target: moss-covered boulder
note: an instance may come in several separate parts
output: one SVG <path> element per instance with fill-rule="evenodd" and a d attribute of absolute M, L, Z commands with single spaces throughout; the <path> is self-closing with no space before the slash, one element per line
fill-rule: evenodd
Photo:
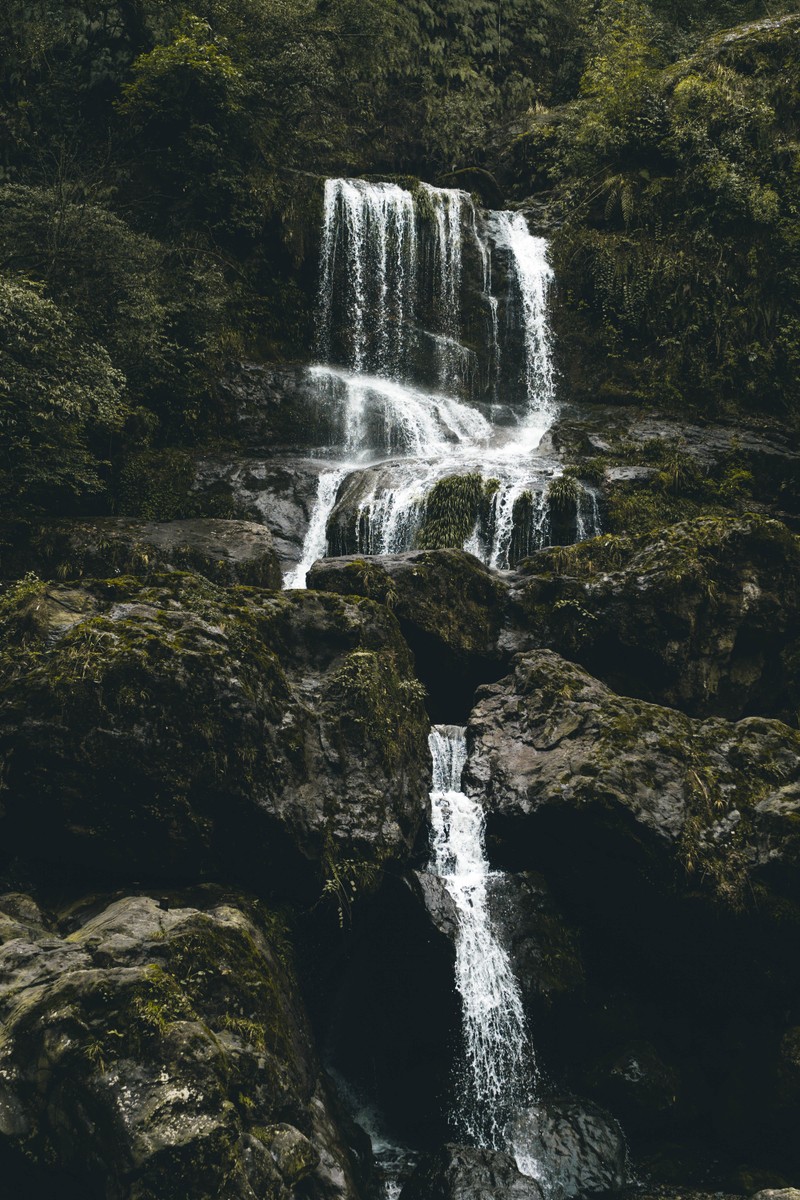
<path fill-rule="evenodd" d="M 497 644 L 503 627 L 506 586 L 499 575 L 483 565 L 474 555 L 455 549 L 408 552 L 374 559 L 355 556 L 317 560 L 308 574 L 308 587 L 341 594 L 366 596 L 391 608 L 414 655 L 417 673 L 428 689 L 432 711 L 444 721 L 468 710 L 475 687 L 483 680 L 496 677 L 503 658 Z"/>
<path fill-rule="evenodd" d="M 93 870 L 117 872 L 119 878 L 220 876 L 250 879 L 260 887 L 295 889 L 306 885 L 303 863 L 393 859 L 407 855 L 426 812 L 429 769 L 422 693 L 393 615 L 373 602 L 307 593 L 284 594 L 240 588 L 222 589 L 195 575 L 175 574 L 145 583 L 130 577 L 70 586 L 25 581 L 7 594 L 1 606 L 5 648 L 0 664 L 1 753 L 4 765 L 3 854 L 80 862 Z"/>
<path fill-rule="evenodd" d="M 52 579 L 103 578 L 121 574 L 134 574 L 147 577 L 174 570 L 194 571 L 222 585 L 240 584 L 269 588 L 281 587 L 281 571 L 271 533 L 265 526 L 254 522 L 205 518 L 158 522 L 106 517 L 86 521 L 64 522 L 49 526 L 29 548 L 28 565 L 43 577 Z"/>
<path fill-rule="evenodd" d="M 520 655 L 510 677 L 481 689 L 468 726 L 469 754 L 464 780 L 468 792 L 484 797 L 497 832 L 535 823 L 548 810 L 558 810 L 587 827 L 600 826 L 623 847 L 668 862 L 675 881 L 707 887 L 727 905 L 744 905 L 771 885 L 795 899 L 800 893 L 800 734 L 782 723 L 754 717 L 735 723 L 716 718 L 698 722 L 675 710 L 617 695 L 572 663 L 547 650 Z"/>
<path fill-rule="evenodd" d="M 800 621 L 800 541 L 780 522 L 757 516 L 738 518 L 698 518 L 665 528 L 657 535 L 599 537 L 577 545 L 542 550 L 520 565 L 520 584 L 513 589 L 509 620 L 520 632 L 515 641 L 519 649 L 547 645 L 576 660 L 619 691 L 678 707 L 698 717 L 713 714 L 734 718 L 757 712 L 796 722 L 799 699 L 796 684 Z"/>
<path fill-rule="evenodd" d="M 107 901 L 89 898 L 49 918 L 26 896 L 0 897 L 0 1144 L 4 1165 L 4 1195 L 28 1195 L 37 1170 L 45 1168 L 56 1192 L 69 1182 L 83 1194 L 117 1200 L 252 1200 L 255 1196 L 286 1200 L 298 1195 L 349 1200 L 358 1194 L 355 1159 L 326 1089 L 278 920 L 254 902 L 213 889 L 199 889 L 191 896 L 154 897 L 143 895 Z"/>

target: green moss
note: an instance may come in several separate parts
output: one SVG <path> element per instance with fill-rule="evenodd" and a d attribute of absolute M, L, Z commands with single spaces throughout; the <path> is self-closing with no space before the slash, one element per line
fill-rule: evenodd
<path fill-rule="evenodd" d="M 547 493 L 548 502 L 551 510 L 562 515 L 576 511 L 581 492 L 580 485 L 572 475 L 565 472 L 561 475 L 554 478 L 549 483 Z"/>
<path fill-rule="evenodd" d="M 425 691 L 420 682 L 399 673 L 394 655 L 366 650 L 359 650 L 348 654 L 328 684 L 328 694 L 340 708 L 339 729 L 347 736 L 356 735 L 363 745 L 374 744 L 379 747 L 387 773 L 391 772 L 399 760 L 412 751 L 420 735 L 424 711 L 422 707 Z"/>
<path fill-rule="evenodd" d="M 477 474 L 447 477 L 436 484 L 426 498 L 422 525 L 417 535 L 417 546 L 421 549 L 461 548 L 470 536 L 481 517 L 485 517 L 486 506 L 493 492 L 488 492 L 481 476 Z"/>

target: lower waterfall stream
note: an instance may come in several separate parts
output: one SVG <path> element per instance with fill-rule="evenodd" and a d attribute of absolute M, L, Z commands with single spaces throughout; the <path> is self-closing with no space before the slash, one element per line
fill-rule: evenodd
<path fill-rule="evenodd" d="M 485 816 L 481 804 L 461 791 L 461 778 L 467 755 L 465 728 L 443 725 L 432 727 L 429 739 L 433 767 L 432 808 L 432 860 L 428 870 L 441 878 L 457 912 L 455 981 L 462 1008 L 462 1055 L 455 1072 L 451 1120 L 461 1140 L 481 1148 L 513 1152 L 508 1129 L 516 1117 L 533 1103 L 537 1071 L 519 986 L 509 959 L 494 930 L 489 909 L 488 885 L 491 873 L 484 845 Z M 524 1161 L 525 1173 L 540 1177 L 539 1165 L 526 1156 Z"/>
<path fill-rule="evenodd" d="M 520 990 L 508 957 L 496 937 L 489 914 L 487 887 L 490 872 L 484 844 L 484 813 L 479 803 L 461 791 L 461 775 L 466 762 L 465 729 L 454 726 L 434 726 L 428 739 L 433 762 L 432 815 L 432 863 L 428 869 L 441 878 L 455 906 L 457 917 L 455 977 L 463 1014 L 463 1060 L 457 1071 L 458 1096 L 452 1114 L 454 1126 L 466 1141 L 490 1149 L 505 1149 L 505 1129 L 512 1116 L 531 1103 L 535 1070 Z"/>

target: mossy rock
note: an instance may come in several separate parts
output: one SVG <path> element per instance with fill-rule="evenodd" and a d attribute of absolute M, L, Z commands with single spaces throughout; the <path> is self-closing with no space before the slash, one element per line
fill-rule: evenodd
<path fill-rule="evenodd" d="M 467 708 L 476 684 L 496 675 L 504 656 L 497 643 L 503 627 L 506 585 L 498 574 L 485 567 L 477 558 L 457 548 L 411 552 L 372 559 L 357 556 L 323 559 L 314 564 L 308 576 L 309 588 L 369 597 L 390 608 L 414 654 L 417 674 L 428 689 L 432 710 L 444 720 L 451 719 L 453 705 L 457 712 Z"/>
<path fill-rule="evenodd" d="M 1 751 L 5 761 L 4 852 L 79 864 L 126 878 L 220 875 L 289 891 L 310 887 L 319 861 L 333 853 L 344 858 L 380 861 L 407 855 L 426 811 L 428 782 L 427 721 L 408 653 L 392 614 L 369 601 L 215 586 L 199 576 L 175 573 L 143 583 L 129 576 L 71 586 L 26 582 L 5 596 L 0 614 L 6 643 L 0 666 Z M 374 663 L 367 697 L 363 677 L 353 678 L 348 666 L 360 654 Z"/>
<path fill-rule="evenodd" d="M 800 541 L 779 521 L 754 515 L 737 518 L 702 517 L 663 528 L 657 535 L 606 535 L 571 546 L 542 550 L 519 565 L 520 582 L 512 587 L 509 618 L 519 650 L 546 645 L 576 660 L 618 690 L 686 710 L 693 715 L 721 715 L 733 718 L 756 712 L 796 722 L 800 702 L 793 665 L 798 653 L 798 618 L 800 614 Z"/>
<path fill-rule="evenodd" d="M 51 918 L 26 919 L 25 930 L 1 946 L 0 1014 L 4 1031 L 0 1059 L 4 1088 L 4 1118 L 0 1139 L 25 1182 L 25 1163 L 61 1170 L 82 1184 L 87 1193 L 133 1200 L 244 1200 L 255 1195 L 291 1200 L 293 1181 L 262 1135 L 264 1128 L 283 1131 L 283 1141 L 296 1147 L 296 1177 L 303 1176 L 308 1196 L 329 1196 L 330 1180 L 316 1170 L 323 1154 L 338 1167 L 342 1200 L 355 1192 L 354 1165 L 327 1101 L 307 1019 L 276 917 L 249 898 L 206 887 L 188 895 L 87 898 Z M 18 920 L 21 897 L 1 897 L 0 915 Z"/>
<path fill-rule="evenodd" d="M 140 521 L 132 518 L 107 517 L 81 521 L 55 523 L 40 531 L 28 548 L 26 565 L 46 579 L 104 578 L 125 573 L 147 578 L 174 570 L 194 571 L 215 582 L 225 585 L 240 584 L 269 588 L 281 588 L 281 572 L 271 534 L 265 526 L 253 522 L 205 518 L 159 522 Z"/>
<path fill-rule="evenodd" d="M 671 875 L 675 886 L 704 888 L 722 904 L 738 909 L 773 887 L 793 897 L 797 885 L 790 882 L 800 867 L 800 733 L 779 722 L 753 717 L 734 723 L 716 718 L 697 721 L 675 710 L 617 695 L 579 667 L 546 650 L 520 655 L 511 676 L 481 690 L 467 730 L 470 750 L 465 776 L 466 791 L 486 797 L 497 829 L 515 830 L 526 821 L 533 827 L 549 809 L 571 814 L 589 826 L 603 827 L 615 842 L 639 845 L 636 853 L 650 854 Z"/>

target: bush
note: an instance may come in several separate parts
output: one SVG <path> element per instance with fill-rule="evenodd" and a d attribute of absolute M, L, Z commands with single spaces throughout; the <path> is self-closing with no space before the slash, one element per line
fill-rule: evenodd
<path fill-rule="evenodd" d="M 110 437 L 122 428 L 127 412 L 124 397 L 124 376 L 112 366 L 108 353 L 99 345 L 81 340 L 68 318 L 31 284 L 0 277 L 0 457 L 6 466 L 0 478 L 0 499 L 13 512 L 72 502 L 105 488 L 104 472 Z"/>

